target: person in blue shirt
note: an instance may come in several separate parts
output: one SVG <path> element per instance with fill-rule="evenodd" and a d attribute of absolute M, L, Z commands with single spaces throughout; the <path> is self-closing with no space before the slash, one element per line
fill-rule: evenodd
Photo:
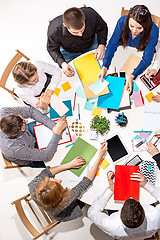
<path fill-rule="evenodd" d="M 98 78 L 101 78 L 101 81 L 103 81 L 103 77 L 106 75 L 112 59 L 116 51 L 118 46 L 121 45 L 125 48 L 126 46 L 135 47 L 139 51 L 144 51 L 142 59 L 139 64 L 134 70 L 128 77 L 126 81 L 126 90 L 131 92 L 132 88 L 133 80 L 135 80 L 139 74 L 141 74 L 151 62 L 158 40 L 159 34 L 159 30 L 155 23 L 152 22 L 151 14 L 146 6 L 142 5 L 136 5 L 130 9 L 128 15 L 122 16 L 118 21 L 113 34 L 108 44 L 106 49 L 105 54 L 103 61 L 103 65 L 102 69 L 98 75 Z"/>

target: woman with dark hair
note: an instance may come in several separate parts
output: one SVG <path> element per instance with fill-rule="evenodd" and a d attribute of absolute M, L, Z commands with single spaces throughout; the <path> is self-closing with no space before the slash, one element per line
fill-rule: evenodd
<path fill-rule="evenodd" d="M 142 59 L 139 64 L 134 70 L 128 77 L 126 83 L 126 89 L 131 92 L 132 88 L 133 80 L 137 78 L 138 75 L 142 73 L 145 69 L 151 62 L 158 40 L 159 34 L 159 30 L 155 23 L 152 22 L 151 14 L 146 6 L 142 5 L 137 5 L 129 10 L 128 15 L 122 16 L 118 21 L 113 34 L 106 49 L 105 56 L 103 60 L 103 66 L 101 71 L 98 75 L 98 78 L 101 78 L 101 81 L 103 81 L 103 76 L 107 75 L 107 72 L 110 65 L 115 52 L 120 44 L 125 48 L 126 46 L 135 47 L 139 51 L 144 51 Z"/>

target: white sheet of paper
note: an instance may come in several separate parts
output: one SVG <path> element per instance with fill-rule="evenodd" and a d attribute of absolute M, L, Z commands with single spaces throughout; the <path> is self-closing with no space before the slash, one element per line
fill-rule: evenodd
<path fill-rule="evenodd" d="M 97 95 L 105 89 L 109 84 L 109 82 L 104 79 L 102 83 L 100 77 L 98 80 L 91 85 L 89 87 L 92 92 L 96 95 Z"/>
<path fill-rule="evenodd" d="M 50 103 L 52 108 L 61 116 L 62 116 L 70 109 L 56 96 L 58 95 L 54 94 L 51 96 L 51 100 Z"/>
<path fill-rule="evenodd" d="M 124 87 L 121 100 L 119 108 L 121 108 L 130 106 L 130 101 L 129 92 L 130 91 L 126 90 L 126 86 L 124 86 Z"/>
<path fill-rule="evenodd" d="M 158 103 L 154 101 L 153 101 L 149 103 L 145 98 L 144 101 L 145 99 L 144 112 L 144 125 L 143 130 L 153 131 L 157 131 L 160 127 L 160 103 Z"/>
<path fill-rule="evenodd" d="M 53 134 L 52 130 L 51 130 L 42 124 L 41 124 L 39 125 L 38 125 L 34 127 L 35 133 L 36 138 L 39 149 L 45 149 L 48 145 L 51 139 Z M 59 144 L 65 143 L 71 141 L 69 133 L 69 129 L 67 128 L 66 128 L 62 135 L 62 139 L 59 142 Z"/>

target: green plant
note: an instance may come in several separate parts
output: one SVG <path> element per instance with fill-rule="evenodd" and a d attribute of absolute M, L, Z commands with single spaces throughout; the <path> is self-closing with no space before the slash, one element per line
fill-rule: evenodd
<path fill-rule="evenodd" d="M 91 124 L 90 127 L 92 130 L 96 130 L 97 134 L 98 132 L 102 135 L 110 129 L 110 122 L 107 118 L 106 120 L 106 117 L 100 117 L 97 115 L 91 120 Z"/>

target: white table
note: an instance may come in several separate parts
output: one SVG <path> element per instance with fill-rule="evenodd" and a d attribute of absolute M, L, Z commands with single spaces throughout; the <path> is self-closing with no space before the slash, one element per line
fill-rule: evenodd
<path fill-rule="evenodd" d="M 135 135 L 134 130 L 143 130 L 143 108 L 145 107 L 140 107 L 136 108 L 132 105 L 131 109 L 123 110 L 124 114 L 127 116 L 128 120 L 127 126 L 123 128 L 117 125 L 115 121 L 115 116 L 117 116 L 118 112 L 114 111 L 108 114 L 107 110 L 103 110 L 101 116 L 104 116 L 111 121 L 109 134 L 112 133 L 118 132 L 127 146 L 129 150 L 131 155 L 128 160 L 138 154 L 144 160 L 152 160 L 152 156 L 147 152 L 133 152 L 131 142 Z M 73 121 L 78 118 L 78 102 L 80 105 L 80 111 L 81 117 L 80 121 L 87 131 L 85 133 L 82 138 L 97 148 L 99 148 L 101 142 L 103 141 L 104 137 L 100 136 L 98 141 L 90 140 L 90 124 L 92 116 L 92 112 L 84 109 L 84 107 L 86 100 L 77 96 L 76 101 L 75 111 L 73 111 L 73 117 L 67 117 L 69 127 Z M 102 180 L 95 179 L 92 186 L 87 192 L 83 194 L 81 200 L 88 204 L 92 204 L 93 200 L 105 190 L 108 185 L 107 174 L 104 176 Z M 127 50 L 123 56 L 123 61 L 119 61 L 120 56 L 122 56 L 121 51 L 125 51 L 123 49 L 120 49 L 114 59 L 112 66 L 116 66 L 118 72 L 120 68 L 129 56 L 131 52 L 136 52 L 136 54 L 141 56 L 141 54 L 136 51 L 132 48 Z M 64 148 L 64 146 L 59 146 L 58 150 L 53 159 L 51 163 L 57 164 L 61 162 L 71 147 Z M 70 173 L 63 172 L 58 175 L 57 178 L 62 178 L 62 185 L 71 188 L 75 186 L 79 182 L 70 182 Z M 156 201 L 148 192 L 141 188 L 140 189 L 140 202 L 143 204 L 150 204 Z M 78 76 L 76 72 L 75 77 L 68 78 L 63 74 L 63 81 L 73 81 L 73 93 L 76 89 L 77 85 L 81 84 Z M 112 197 L 107 205 L 107 209 L 120 209 L 123 204 L 115 203 Z M 138 78 L 136 82 L 140 88 L 143 94 L 143 96 L 150 92 Z M 106 173 L 110 170 L 114 170 L 114 165 L 110 164 L 104 171 Z M 158 171 L 157 177 L 157 181 L 156 185 L 160 185 L 160 172 Z M 117 164 L 124 164 L 127 159 L 124 161 Z M 72 99 L 72 103 L 73 105 L 74 93 Z M 156 94 L 157 89 L 153 90 Z M 107 154 L 106 158 L 107 160 Z"/>

